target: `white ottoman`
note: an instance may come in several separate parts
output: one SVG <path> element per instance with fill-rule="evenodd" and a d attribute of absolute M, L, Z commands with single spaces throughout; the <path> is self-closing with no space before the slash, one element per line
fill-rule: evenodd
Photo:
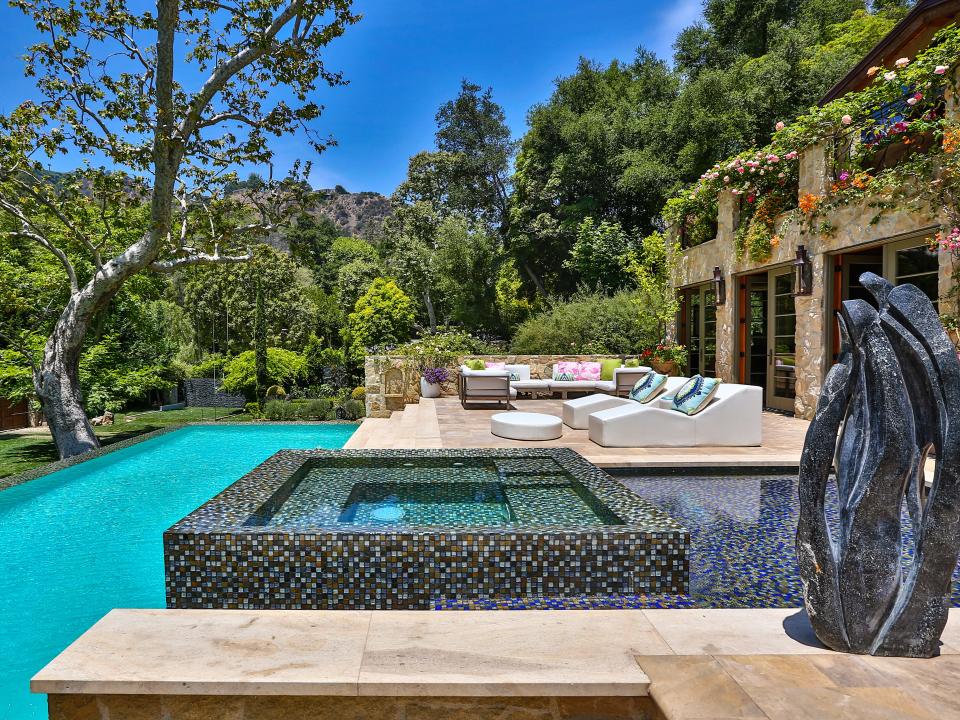
<path fill-rule="evenodd" d="M 563 423 L 574 429 L 589 429 L 589 416 L 593 413 L 624 405 L 636 404 L 636 402 L 628 398 L 622 398 L 605 394 L 595 394 L 563 402 L 562 415 Z"/>
<path fill-rule="evenodd" d="M 556 439 L 562 436 L 562 420 L 554 416 L 539 413 L 519 412 L 496 413 L 491 419 L 491 432 L 500 437 L 517 440 L 539 441 Z"/>

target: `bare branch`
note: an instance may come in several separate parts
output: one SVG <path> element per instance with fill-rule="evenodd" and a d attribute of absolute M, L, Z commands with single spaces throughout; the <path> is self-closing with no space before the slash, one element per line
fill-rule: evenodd
<path fill-rule="evenodd" d="M 253 256 L 251 250 L 242 256 L 220 256 L 219 251 L 219 246 L 216 246 L 213 254 L 203 253 L 192 253 L 183 257 L 162 261 L 156 261 L 148 266 L 151 271 L 162 273 L 167 273 L 185 266 L 208 264 L 233 264 L 250 261 Z"/>

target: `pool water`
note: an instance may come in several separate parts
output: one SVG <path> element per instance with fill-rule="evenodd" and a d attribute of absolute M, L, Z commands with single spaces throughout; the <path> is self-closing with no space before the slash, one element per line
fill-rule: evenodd
<path fill-rule="evenodd" d="M 690 531 L 690 595 L 672 595 L 586 597 L 536 601 L 513 599 L 464 603 L 453 599 L 438 601 L 438 609 L 535 608 L 779 608 L 802 607 L 803 599 L 795 552 L 795 538 L 799 510 L 797 475 L 729 476 L 640 476 L 618 475 L 618 479 L 638 495 L 668 513 Z M 911 558 L 908 516 L 904 510 L 904 565 L 909 564 Z M 960 568 L 960 564 L 954 574 L 952 605 L 960 608 Z M 836 503 L 835 489 L 828 493 L 828 509 Z M 828 510 L 828 520 L 835 523 L 836 517 Z"/>
<path fill-rule="evenodd" d="M 357 427 L 352 425 L 238 425 L 188 427 L 114 452 L 0 492 L 0 717 L 4 720 L 39 720 L 46 717 L 45 696 L 29 694 L 29 678 L 111 608 L 165 607 L 162 532 L 281 448 L 341 448 Z"/>
<path fill-rule="evenodd" d="M 282 487 L 250 517 L 245 526 L 296 530 L 311 529 L 444 527 L 457 526 L 484 527 L 540 527 L 562 525 L 590 528 L 624 523 L 560 465 L 548 458 L 533 458 L 522 461 L 505 457 L 471 458 L 331 458 L 313 466 L 293 483 Z"/>

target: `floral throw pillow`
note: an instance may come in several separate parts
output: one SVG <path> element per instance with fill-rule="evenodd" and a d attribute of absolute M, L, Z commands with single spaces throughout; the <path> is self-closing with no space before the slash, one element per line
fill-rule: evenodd
<path fill-rule="evenodd" d="M 596 381 L 600 380 L 601 372 L 601 362 L 583 362 L 578 364 L 578 368 L 575 374 L 575 379 L 582 381 Z"/>
<path fill-rule="evenodd" d="M 704 410 L 716 393 L 721 381 L 715 378 L 705 378 L 699 375 L 695 375 L 676 392 L 670 408 L 692 416 Z"/>
<path fill-rule="evenodd" d="M 630 398 L 640 403 L 648 403 L 661 394 L 666 388 L 667 376 L 653 371 L 649 372 L 636 382 L 629 394 Z"/>
<path fill-rule="evenodd" d="M 553 381 L 572 381 L 576 379 L 579 363 L 575 362 L 564 361 L 556 363 L 553 367 Z"/>
<path fill-rule="evenodd" d="M 490 370 L 501 370 L 505 369 L 505 362 L 499 362 L 485 361 L 485 369 Z"/>

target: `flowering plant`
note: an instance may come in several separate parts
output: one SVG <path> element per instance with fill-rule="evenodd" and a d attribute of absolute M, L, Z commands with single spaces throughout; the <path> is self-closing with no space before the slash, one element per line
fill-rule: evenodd
<path fill-rule="evenodd" d="M 450 374 L 447 368 L 443 367 L 428 367 L 423 370 L 422 376 L 425 381 L 430 384 L 442 384 L 448 382 L 450 378 Z"/>
<path fill-rule="evenodd" d="M 667 363 L 672 362 L 681 367 L 685 365 L 687 361 L 687 349 L 682 345 L 669 341 L 667 341 L 642 350 L 639 355 L 641 363 L 653 361 L 660 363 Z"/>

